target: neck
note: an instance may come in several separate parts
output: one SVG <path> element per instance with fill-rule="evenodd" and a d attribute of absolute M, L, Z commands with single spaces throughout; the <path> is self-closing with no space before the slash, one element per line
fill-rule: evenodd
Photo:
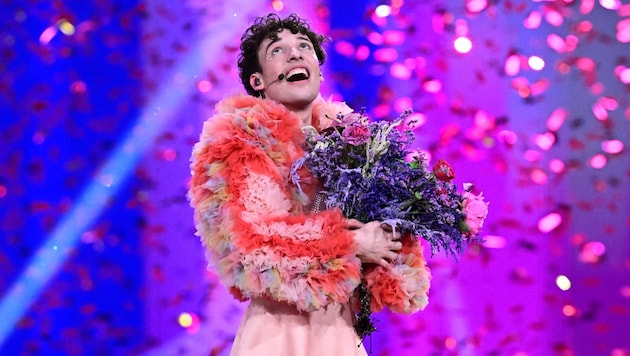
<path fill-rule="evenodd" d="M 312 123 L 312 102 L 306 106 L 297 108 L 298 107 L 293 107 L 288 105 L 284 105 L 297 116 L 301 119 L 302 122 L 302 126 L 310 126 Z"/>

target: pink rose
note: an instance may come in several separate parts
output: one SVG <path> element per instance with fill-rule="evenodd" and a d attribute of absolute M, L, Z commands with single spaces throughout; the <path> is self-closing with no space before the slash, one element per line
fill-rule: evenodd
<path fill-rule="evenodd" d="M 320 131 L 332 126 L 345 126 L 355 122 L 360 118 L 360 114 L 354 113 L 352 108 L 351 108 L 344 102 L 333 101 L 331 96 L 327 101 L 320 96 L 314 103 L 313 112 L 318 121 L 318 125 L 315 126 Z"/>
<path fill-rule="evenodd" d="M 488 206 L 489 204 L 484 201 L 483 193 L 476 195 L 466 191 L 463 195 L 464 199 L 463 206 L 464 212 L 466 213 L 466 217 L 465 221 L 469 228 L 471 236 L 476 236 L 480 232 L 483 225 L 485 219 L 488 213 Z"/>
<path fill-rule="evenodd" d="M 345 141 L 351 145 L 358 146 L 365 143 L 369 140 L 370 136 L 370 132 L 366 126 L 359 124 L 354 124 L 347 127 L 343 130 L 342 135 Z"/>

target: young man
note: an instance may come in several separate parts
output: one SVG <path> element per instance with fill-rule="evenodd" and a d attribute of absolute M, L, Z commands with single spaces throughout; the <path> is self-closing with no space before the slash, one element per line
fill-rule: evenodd
<path fill-rule="evenodd" d="M 345 218 L 339 209 L 312 210 L 312 202 L 317 193 L 318 183 L 304 167 L 297 171 L 301 178 L 302 192 L 290 180 L 294 162 L 303 156 L 304 125 L 324 129 L 342 106 L 324 102 L 319 95 L 321 76 L 320 65 L 325 61 L 325 53 L 321 47 L 324 37 L 311 31 L 307 23 L 295 15 L 282 19 L 273 14 L 257 20 L 243 35 L 238 65 L 242 83 L 250 95 L 227 98 L 217 105 L 217 114 L 206 122 L 199 142 L 194 147 L 191 166 L 193 173 L 189 195 L 195 214 L 197 230 L 222 280 L 238 298 L 251 300 L 238 331 L 232 350 L 233 355 L 366 355 L 365 350 L 353 328 L 353 313 L 350 303 L 355 288 L 360 284 L 362 263 L 380 264 L 379 275 L 390 279 L 401 297 L 396 302 L 406 306 L 403 312 L 412 312 L 425 305 L 429 278 L 424 262 L 411 264 L 396 257 L 402 245 L 396 240 L 400 237 L 384 230 L 379 222 L 363 223 Z M 371 295 L 385 305 L 392 299 L 374 285 L 370 290 Z"/>

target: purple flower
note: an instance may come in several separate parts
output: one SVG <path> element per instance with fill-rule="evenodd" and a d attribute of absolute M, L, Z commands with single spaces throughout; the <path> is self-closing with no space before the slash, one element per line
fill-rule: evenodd
<path fill-rule="evenodd" d="M 466 223 L 475 212 L 471 203 L 465 203 L 465 198 L 450 180 L 440 180 L 429 167 L 423 154 L 412 156 L 410 148 L 414 140 L 413 130 L 406 128 L 401 128 L 404 116 L 394 122 L 386 121 L 371 122 L 364 115 L 345 126 L 334 126 L 321 131 L 307 131 L 304 166 L 322 183 L 321 193 L 325 197 L 326 207 L 339 207 L 346 217 L 366 222 L 391 220 L 397 222 L 396 228 L 404 233 L 423 238 L 431 245 L 433 253 L 442 249 L 449 253 L 463 252 L 464 246 L 473 241 L 478 230 L 472 231 Z"/>

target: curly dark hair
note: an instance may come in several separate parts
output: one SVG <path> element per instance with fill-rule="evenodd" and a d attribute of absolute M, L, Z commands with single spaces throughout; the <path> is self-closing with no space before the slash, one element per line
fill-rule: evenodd
<path fill-rule="evenodd" d="M 240 51 L 238 58 L 239 75 L 242 83 L 248 94 L 255 96 L 260 96 L 259 92 L 253 89 L 250 83 L 250 78 L 251 74 L 262 71 L 257 52 L 263 40 L 268 38 L 276 41 L 278 33 L 284 29 L 288 29 L 294 34 L 300 33 L 306 35 L 312 43 L 320 65 L 324 63 L 326 55 L 322 45 L 327 39 L 325 36 L 313 32 L 307 22 L 296 14 L 292 14 L 282 20 L 277 14 L 272 13 L 264 17 L 259 17 L 255 19 L 254 24 L 247 29 L 241 38 Z"/>

